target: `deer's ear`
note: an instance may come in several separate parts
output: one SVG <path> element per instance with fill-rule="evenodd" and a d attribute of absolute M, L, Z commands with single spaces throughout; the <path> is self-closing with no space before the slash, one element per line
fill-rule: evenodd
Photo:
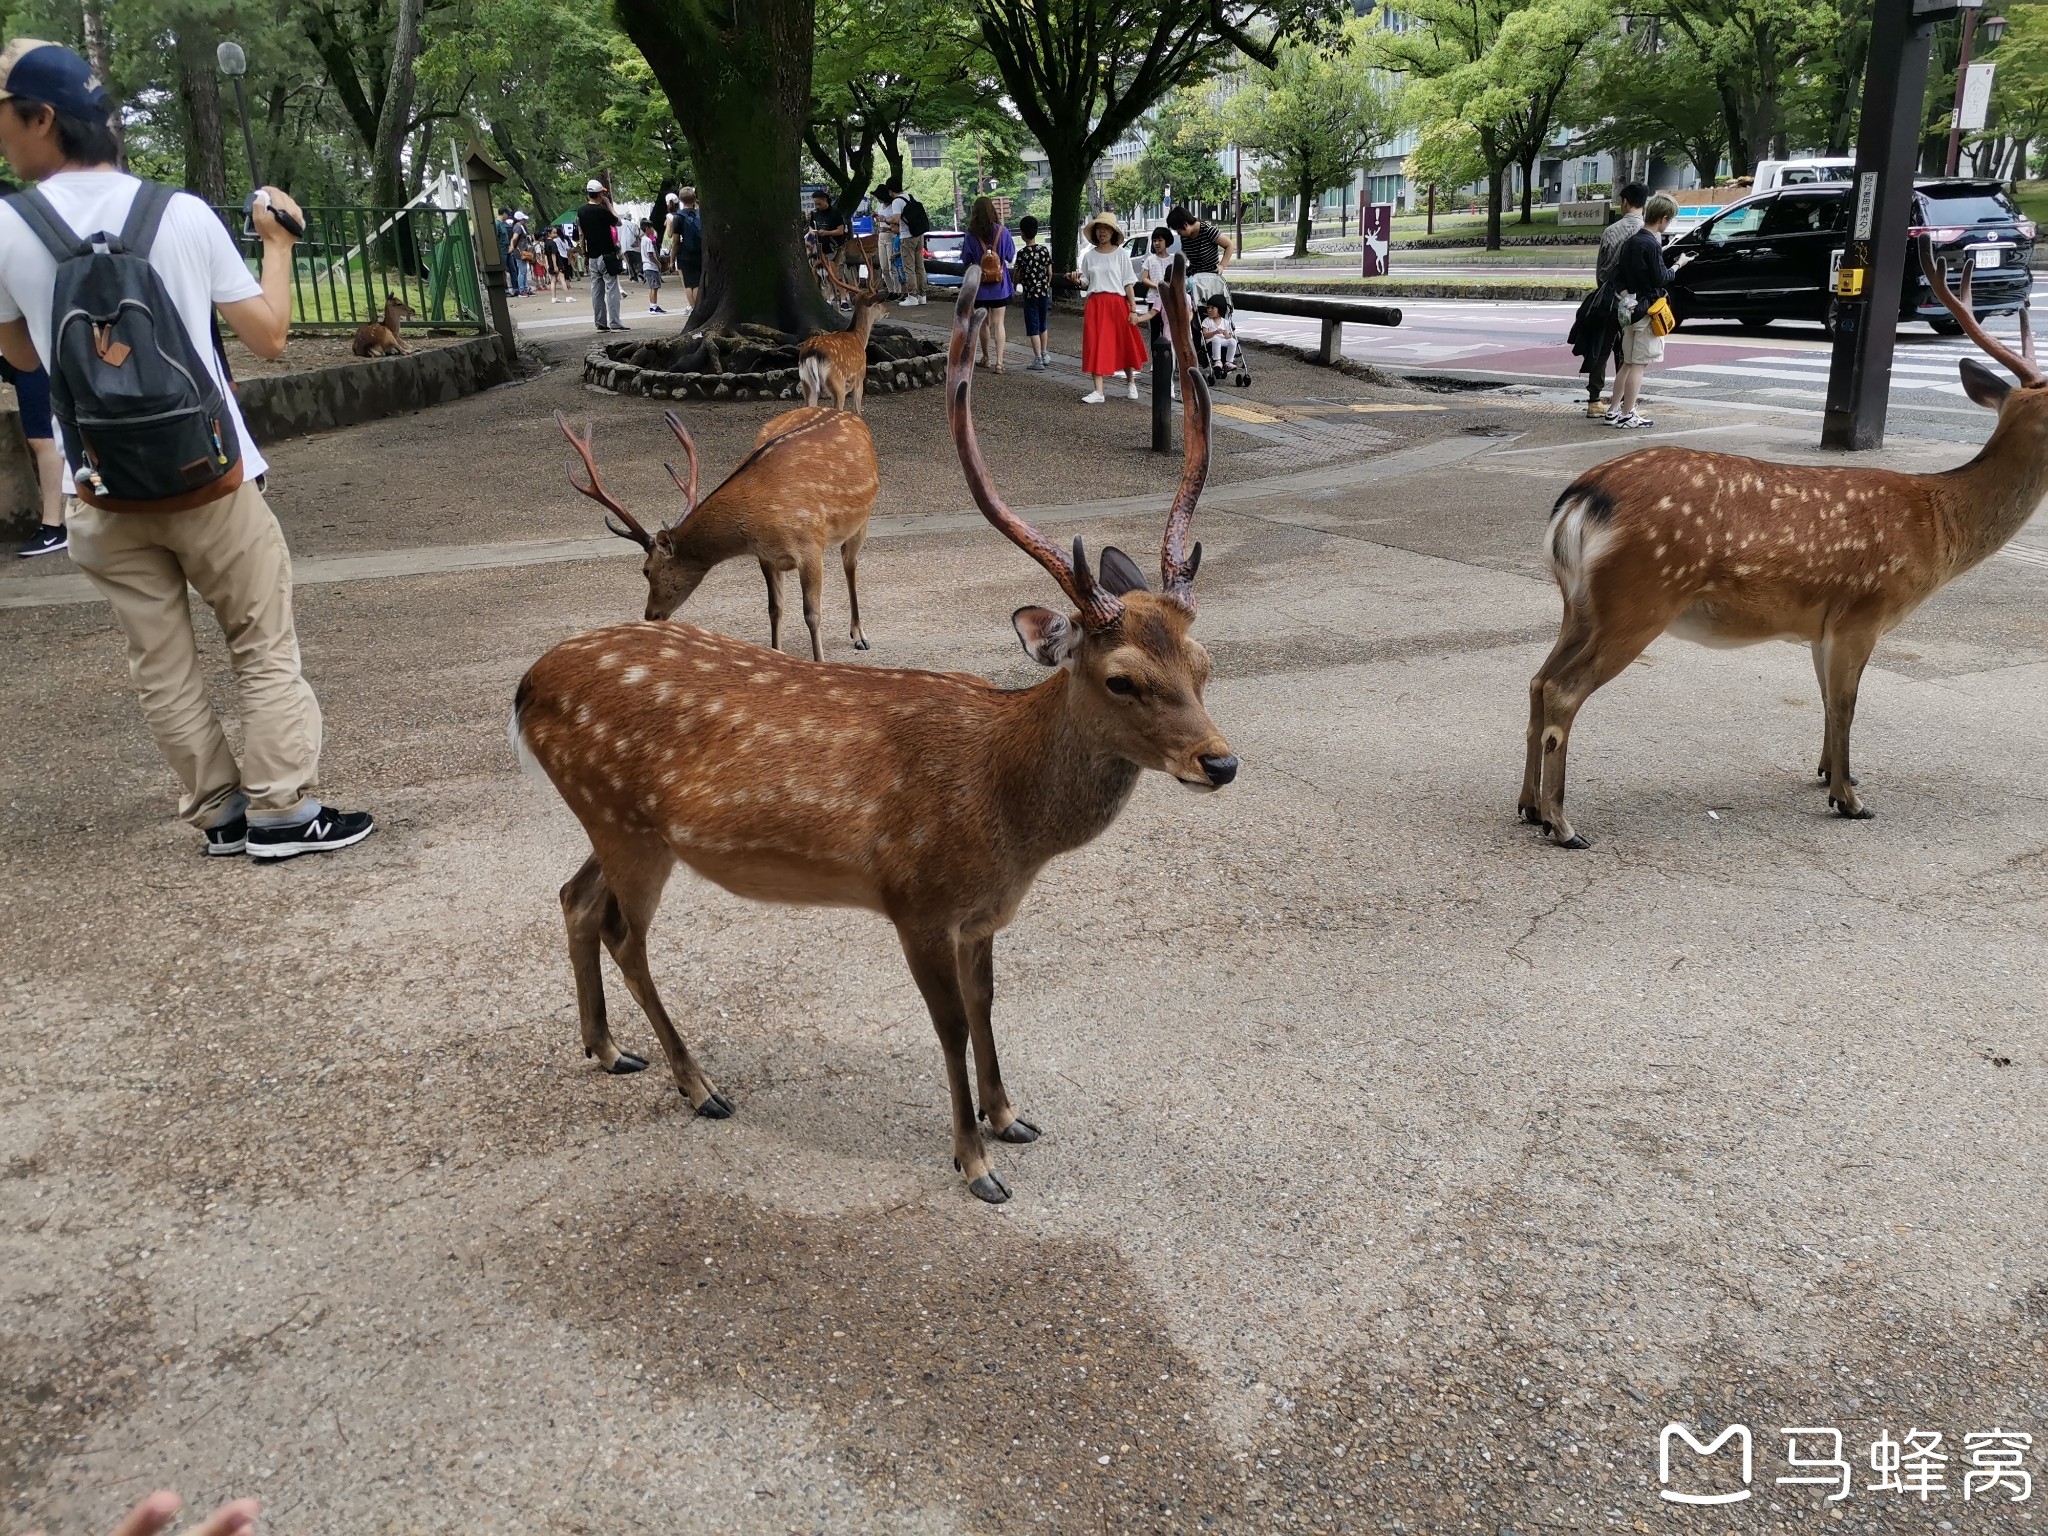
<path fill-rule="evenodd" d="M 1053 667 L 1060 666 L 1071 652 L 1078 633 L 1067 616 L 1039 606 L 1026 606 L 1013 613 L 1013 625 L 1027 654 L 1042 665 Z"/>
<path fill-rule="evenodd" d="M 1959 360 L 1959 367 L 1964 390 L 1969 399 L 1980 406 L 1997 411 L 2013 386 L 1989 367 L 1973 358 L 1966 357 Z"/>
<path fill-rule="evenodd" d="M 1118 548 L 1111 546 L 1104 549 L 1099 562 L 1098 579 L 1100 584 L 1112 594 L 1120 597 L 1131 592 L 1147 590 L 1147 585 L 1143 575 L 1133 560 Z"/>

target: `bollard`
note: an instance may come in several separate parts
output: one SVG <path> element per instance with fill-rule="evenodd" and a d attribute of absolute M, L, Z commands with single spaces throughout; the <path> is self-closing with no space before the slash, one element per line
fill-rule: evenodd
<path fill-rule="evenodd" d="M 1173 351 L 1166 334 L 1162 314 L 1155 312 L 1148 323 L 1152 354 L 1151 451 L 1164 454 L 1172 452 L 1171 429 L 1171 389 L 1174 372 Z"/>

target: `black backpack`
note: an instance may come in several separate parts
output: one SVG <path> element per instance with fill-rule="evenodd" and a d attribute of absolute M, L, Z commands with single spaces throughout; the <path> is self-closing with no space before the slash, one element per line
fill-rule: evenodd
<path fill-rule="evenodd" d="M 64 454 L 85 501 L 102 504 L 203 501 L 205 490 L 240 469 L 240 444 L 220 387 L 196 349 L 148 255 L 173 189 L 144 180 L 118 237 L 99 232 L 81 240 L 40 192 L 31 188 L 6 199 L 56 258 L 49 359 L 52 407 L 61 430 Z"/>
<path fill-rule="evenodd" d="M 916 197 L 906 194 L 901 223 L 906 234 L 920 238 L 929 232 L 932 226 L 928 212 Z"/>

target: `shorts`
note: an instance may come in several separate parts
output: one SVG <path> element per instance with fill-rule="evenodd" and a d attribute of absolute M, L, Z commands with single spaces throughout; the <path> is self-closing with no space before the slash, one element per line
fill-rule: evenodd
<path fill-rule="evenodd" d="M 679 267 L 682 282 L 685 287 L 694 289 L 701 287 L 702 268 L 700 263 L 693 263 L 685 262 Z"/>
<path fill-rule="evenodd" d="M 1051 298 L 1050 294 L 1024 298 L 1023 303 L 1026 336 L 1044 335 L 1049 328 Z"/>
<path fill-rule="evenodd" d="M 1665 338 L 1654 334 L 1648 316 L 1627 326 L 1622 333 L 1622 361 L 1628 365 L 1646 365 L 1661 362 L 1664 356 Z"/>
<path fill-rule="evenodd" d="M 29 439 L 54 439 L 49 379 L 46 371 L 40 368 L 26 374 L 10 366 L 4 366 L 4 379 L 15 387 L 23 437 Z"/>

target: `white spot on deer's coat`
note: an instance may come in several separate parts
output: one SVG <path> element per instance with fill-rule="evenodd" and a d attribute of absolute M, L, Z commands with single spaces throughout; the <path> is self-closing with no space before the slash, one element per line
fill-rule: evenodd
<path fill-rule="evenodd" d="M 646 678 L 648 674 L 646 667 L 637 665 L 628 668 L 621 676 L 621 682 L 625 684 L 637 684 Z"/>

